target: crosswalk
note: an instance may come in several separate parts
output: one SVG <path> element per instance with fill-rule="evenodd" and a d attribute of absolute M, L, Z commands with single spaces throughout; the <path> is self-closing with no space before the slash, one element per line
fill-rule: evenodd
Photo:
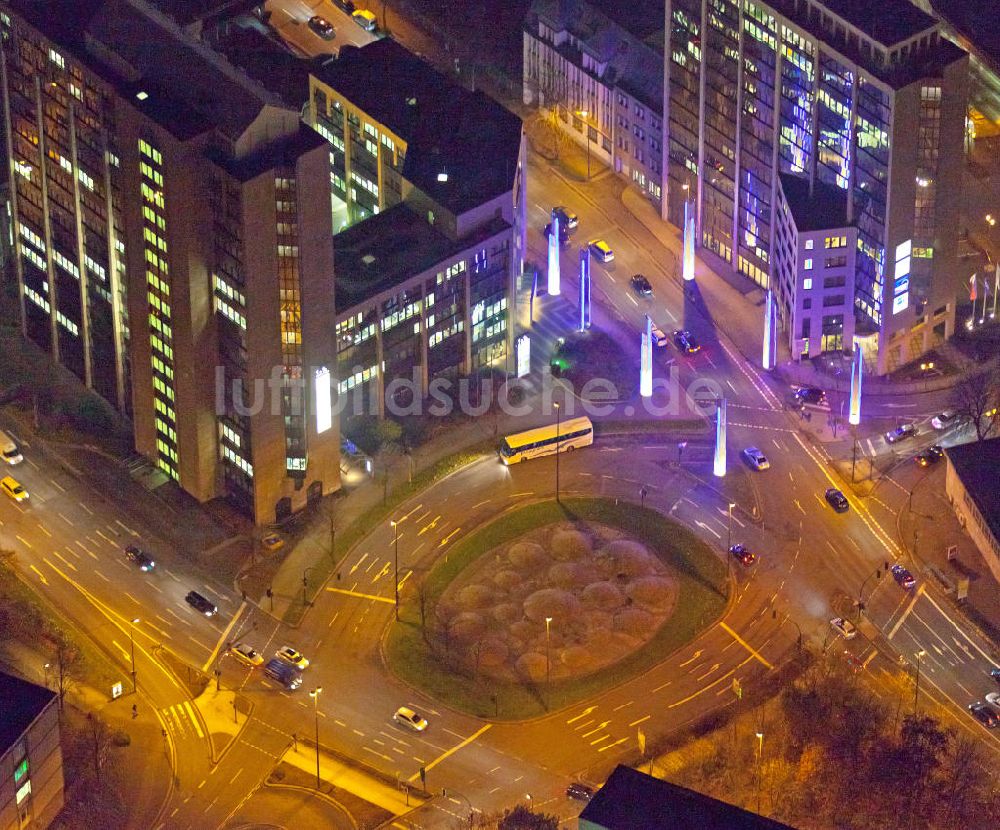
<path fill-rule="evenodd" d="M 159 709 L 169 731 L 178 737 L 189 738 L 193 735 L 202 740 L 205 736 L 205 732 L 191 702 L 187 700 Z"/>

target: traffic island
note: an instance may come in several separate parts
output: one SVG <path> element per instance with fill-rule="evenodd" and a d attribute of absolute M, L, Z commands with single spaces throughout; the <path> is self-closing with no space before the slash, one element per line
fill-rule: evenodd
<path fill-rule="evenodd" d="M 578 498 L 534 503 L 507 514 L 460 541 L 424 577 L 411 577 L 404 586 L 399 623 L 390 628 L 386 648 L 388 663 L 397 676 L 450 707 L 485 719 L 516 720 L 537 717 L 618 685 L 655 666 L 721 616 L 727 600 L 726 566 L 714 551 L 683 526 L 649 508 L 615 500 Z"/>
<path fill-rule="evenodd" d="M 634 358 L 630 360 L 621 347 L 610 335 L 596 328 L 583 332 L 574 332 L 561 339 L 553 353 L 550 363 L 552 374 L 569 382 L 577 393 L 585 400 L 603 403 L 628 400 L 637 392 L 639 379 Z"/>

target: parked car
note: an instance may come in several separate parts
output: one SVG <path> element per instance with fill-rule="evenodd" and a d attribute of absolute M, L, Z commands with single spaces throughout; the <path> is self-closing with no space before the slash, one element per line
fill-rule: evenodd
<path fill-rule="evenodd" d="M 23 460 L 23 456 L 17 444 L 11 436 L 0 429 L 0 458 L 9 465 L 15 465 L 20 464 Z"/>
<path fill-rule="evenodd" d="M 642 297 L 651 297 L 653 294 L 653 289 L 648 279 L 643 274 L 636 274 L 631 277 L 630 283 L 633 290 Z"/>
<path fill-rule="evenodd" d="M 909 590 L 916 586 L 916 579 L 902 564 L 894 564 L 890 569 L 893 577 L 898 584 L 905 589 Z"/>
<path fill-rule="evenodd" d="M 288 690 L 292 690 L 296 689 L 301 685 L 302 679 L 302 672 L 290 664 L 276 657 L 267 662 L 263 670 L 266 675 L 282 684 L 282 686 Z"/>
<path fill-rule="evenodd" d="M 553 209 L 559 219 L 560 223 L 569 229 L 575 229 L 578 225 L 578 216 L 567 208 L 562 206 L 558 206 Z"/>
<path fill-rule="evenodd" d="M 958 413 L 953 410 L 945 410 L 931 419 L 931 424 L 934 429 L 939 430 L 947 429 L 955 424 L 958 419 Z"/>
<path fill-rule="evenodd" d="M 262 665 L 264 661 L 263 656 L 247 643 L 237 643 L 229 649 L 229 652 L 237 661 L 249 666 L 254 667 Z"/>
<path fill-rule="evenodd" d="M 853 639 L 857 634 L 857 629 L 854 624 L 842 617 L 836 617 L 830 620 L 830 625 L 836 630 L 842 634 L 845 639 Z"/>
<path fill-rule="evenodd" d="M 973 717 L 988 729 L 994 729 L 1000 722 L 1000 717 L 994 709 L 985 703 L 977 701 L 969 705 L 968 708 Z"/>
<path fill-rule="evenodd" d="M 613 251 L 608 244 L 608 243 L 601 239 L 593 239 L 588 242 L 588 246 L 592 254 L 603 263 L 608 263 L 614 260 L 615 256 Z"/>
<path fill-rule="evenodd" d="M 367 10 L 357 10 L 352 13 L 352 19 L 360 26 L 368 32 L 375 32 L 377 28 L 377 20 L 375 15 L 371 12 Z"/>
<path fill-rule="evenodd" d="M 903 424 L 884 434 L 886 442 L 890 444 L 894 444 L 909 438 L 914 437 L 917 433 L 916 427 L 912 424 Z"/>
<path fill-rule="evenodd" d="M 595 792 L 594 788 L 580 782 L 572 782 L 566 789 L 566 796 L 569 798 L 582 801 L 591 801 Z"/>
<path fill-rule="evenodd" d="M 928 448 L 914 456 L 914 460 L 920 467 L 927 467 L 938 462 L 943 456 L 943 452 L 940 447 L 935 447 Z"/>
<path fill-rule="evenodd" d="M 24 501 L 29 498 L 29 494 L 19 482 L 9 475 L 0 479 L 0 487 L 7 496 L 18 502 Z"/>
<path fill-rule="evenodd" d="M 796 389 L 793 396 L 802 404 L 819 405 L 825 404 L 827 400 L 826 391 L 817 387 L 811 387 L 807 386 Z"/>
<path fill-rule="evenodd" d="M 191 590 L 185 597 L 186 602 L 201 613 L 210 617 L 218 613 L 218 609 L 216 605 L 196 591 Z"/>
<path fill-rule="evenodd" d="M 129 544 L 124 550 L 126 558 L 144 572 L 148 572 L 154 569 L 155 563 L 152 556 L 134 544 Z"/>
<path fill-rule="evenodd" d="M 277 651 L 275 656 L 300 670 L 304 670 L 309 667 L 310 661 L 303 655 L 295 649 L 289 646 L 284 646 Z"/>
<path fill-rule="evenodd" d="M 996 692 L 990 692 L 985 695 L 985 701 L 991 705 L 1000 712 L 1000 693 Z"/>
<path fill-rule="evenodd" d="M 275 532 L 269 532 L 262 537 L 261 542 L 262 547 L 268 552 L 275 552 L 284 546 L 285 541 L 280 535 Z"/>
<path fill-rule="evenodd" d="M 422 732 L 427 729 L 428 723 L 426 719 L 413 710 L 408 707 L 402 706 L 397 709 L 393 716 L 393 720 L 398 723 L 418 732 Z"/>
<path fill-rule="evenodd" d="M 748 465 L 753 469 L 757 471 L 761 471 L 769 469 L 770 465 L 768 460 L 761 450 L 755 447 L 747 447 L 742 451 L 742 455 Z"/>
<path fill-rule="evenodd" d="M 312 31 L 324 40 L 332 40 L 335 36 L 335 30 L 332 24 L 323 17 L 316 15 L 309 19 L 307 25 Z"/>
<path fill-rule="evenodd" d="M 828 488 L 824 494 L 826 500 L 836 512 L 843 513 L 849 511 L 849 503 L 843 492 L 835 488 Z"/>
<path fill-rule="evenodd" d="M 684 354 L 694 354 L 700 351 L 701 346 L 697 341 L 694 335 L 688 330 L 677 330 L 673 332 L 674 342 L 677 348 Z"/>
<path fill-rule="evenodd" d="M 669 342 L 668 336 L 659 328 L 654 324 L 651 328 L 651 332 L 653 340 L 653 344 L 657 347 L 662 348 L 667 346 Z"/>
<path fill-rule="evenodd" d="M 755 554 L 742 544 L 735 544 L 730 547 L 730 553 L 739 563 L 745 567 L 750 567 L 755 563 L 757 558 Z"/>
<path fill-rule="evenodd" d="M 334 4 L 349 15 L 354 13 L 356 9 L 355 4 L 350 0 L 333 0 Z"/>

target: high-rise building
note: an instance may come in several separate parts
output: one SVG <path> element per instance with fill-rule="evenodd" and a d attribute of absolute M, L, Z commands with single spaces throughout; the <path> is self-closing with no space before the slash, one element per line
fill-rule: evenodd
<path fill-rule="evenodd" d="M 855 332 L 880 373 L 889 372 L 953 334 L 956 296 L 963 281 L 957 258 L 969 57 L 942 36 L 935 20 L 906 0 L 887 0 L 878 4 L 849 0 L 666 0 L 659 35 L 663 60 L 662 135 L 656 137 L 661 174 L 655 190 L 649 191 L 649 166 L 636 173 L 638 160 L 629 156 L 638 135 L 648 140 L 647 122 L 621 109 L 607 119 L 611 164 L 634 181 L 646 175 L 643 192 L 659 206 L 662 217 L 681 228 L 687 200 L 694 202 L 698 244 L 715 268 L 731 268 L 764 287 L 773 276 L 774 231 L 779 173 L 825 182 L 846 192 L 849 223 L 858 227 L 854 304 Z M 633 64 L 625 63 L 635 40 L 654 48 L 658 37 L 649 31 L 650 2 L 616 6 L 608 0 L 536 0 L 525 27 L 525 100 L 545 106 L 586 107 L 587 96 L 613 100 Z M 909 247 L 911 254 L 896 260 L 896 253 Z"/>

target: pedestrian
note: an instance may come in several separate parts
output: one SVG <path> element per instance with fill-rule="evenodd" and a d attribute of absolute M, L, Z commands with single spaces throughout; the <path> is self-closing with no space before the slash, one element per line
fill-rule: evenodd
<path fill-rule="evenodd" d="M 138 717 L 137 705 L 133 703 L 132 708 L 132 718 L 135 719 Z"/>

